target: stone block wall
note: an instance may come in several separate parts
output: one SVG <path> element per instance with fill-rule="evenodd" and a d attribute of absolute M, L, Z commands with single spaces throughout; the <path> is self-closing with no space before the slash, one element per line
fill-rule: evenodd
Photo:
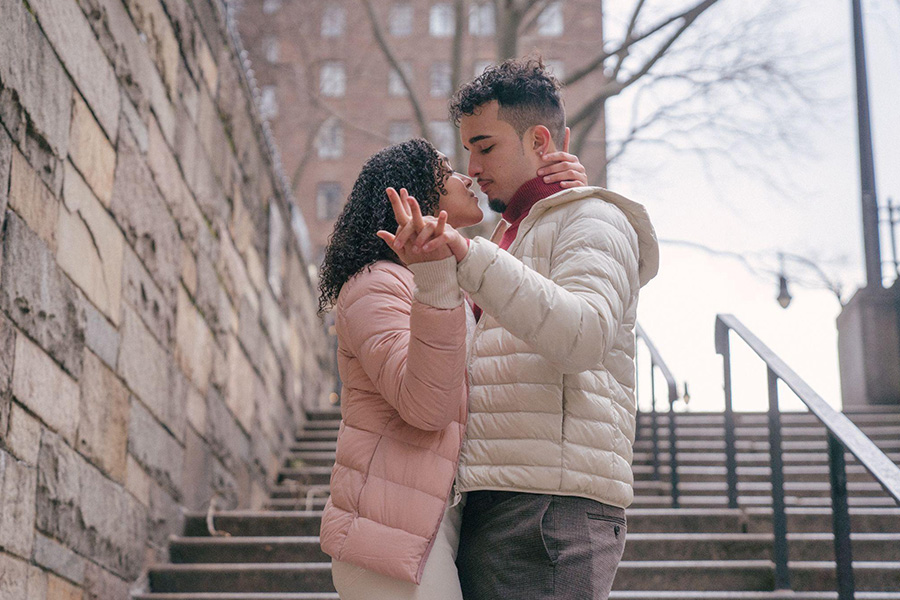
<path fill-rule="evenodd" d="M 290 200 L 284 196 L 229 30 L 223 0 L 0 0 L 0 407 L 0 598 L 121 600 L 143 585 L 147 565 L 164 557 L 167 536 L 181 531 L 183 510 L 204 510 L 214 496 L 220 508 L 259 507 L 264 500 L 281 452 L 304 417 L 304 410 L 321 404 L 332 387 L 332 357 L 323 324 L 315 313 L 315 291 L 293 227 Z"/>

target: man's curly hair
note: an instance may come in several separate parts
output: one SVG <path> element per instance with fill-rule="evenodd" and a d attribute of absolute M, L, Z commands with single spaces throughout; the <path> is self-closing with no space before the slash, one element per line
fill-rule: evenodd
<path fill-rule="evenodd" d="M 381 229 L 394 233 L 398 227 L 391 204 L 386 194 L 386 188 L 405 189 L 417 200 L 424 215 L 433 215 L 437 213 L 440 195 L 446 193 L 444 183 L 449 171 L 442 158 L 431 144 L 423 139 L 413 139 L 384 149 L 373 155 L 363 166 L 329 240 L 320 272 L 318 309 L 320 315 L 333 307 L 343 285 L 352 277 L 378 260 L 399 261 L 389 246 L 375 234 Z"/>
<path fill-rule="evenodd" d="M 451 99 L 449 107 L 451 118 L 458 127 L 462 116 L 472 115 L 482 106 L 492 101 L 497 101 L 499 105 L 498 117 L 511 124 L 521 138 L 530 127 L 542 124 L 549 129 L 556 145 L 561 148 L 565 137 L 565 111 L 560 94 L 561 84 L 552 73 L 548 72 L 540 57 L 522 59 L 509 59 L 498 65 L 488 67 L 482 74 L 460 88 Z"/>

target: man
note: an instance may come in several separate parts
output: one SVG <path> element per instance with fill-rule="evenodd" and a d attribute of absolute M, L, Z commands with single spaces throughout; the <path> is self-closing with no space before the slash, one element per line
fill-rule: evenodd
<path fill-rule="evenodd" d="M 478 238 L 468 242 L 450 228 L 438 237 L 423 233 L 415 241 L 427 252 L 446 242 L 458 259 L 458 282 L 483 312 L 472 341 L 468 370 L 470 394 L 466 439 L 461 452 L 457 483 L 459 491 L 467 493 L 457 564 L 465 599 L 607 599 L 625 544 L 625 509 L 633 499 L 631 462 L 635 428 L 635 322 L 639 290 L 658 272 L 658 247 L 654 230 L 643 207 L 603 188 L 589 187 L 567 189 L 542 181 L 541 156 L 569 146 L 559 85 L 538 60 L 510 61 L 492 68 L 457 91 L 450 108 L 470 157 L 468 171 L 503 218 L 491 241 Z M 397 245 L 413 238 L 402 222 Z"/>

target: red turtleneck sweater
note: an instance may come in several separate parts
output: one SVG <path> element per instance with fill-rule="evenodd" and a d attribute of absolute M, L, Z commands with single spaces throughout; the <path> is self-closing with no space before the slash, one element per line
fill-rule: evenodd
<path fill-rule="evenodd" d="M 522 185 L 510 199 L 501 217 L 510 224 L 504 234 L 499 245 L 502 249 L 507 250 L 515 239 L 520 224 L 527 216 L 534 205 L 541 200 L 565 189 L 558 182 L 546 184 L 541 177 L 536 177 Z"/>
<path fill-rule="evenodd" d="M 503 219 L 510 224 L 501 239 L 499 246 L 502 250 L 507 250 L 515 239 L 521 222 L 525 219 L 534 205 L 541 200 L 565 189 L 558 182 L 552 183 L 545 183 L 542 177 L 536 177 L 522 185 L 511 197 L 502 215 Z M 482 311 L 477 305 L 473 303 L 473 310 L 476 320 L 480 319 Z"/>

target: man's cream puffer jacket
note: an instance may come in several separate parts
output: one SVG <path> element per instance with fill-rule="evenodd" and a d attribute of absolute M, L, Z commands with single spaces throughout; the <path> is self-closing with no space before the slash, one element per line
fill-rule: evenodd
<path fill-rule="evenodd" d="M 470 387 L 468 427 L 459 465 L 458 482 L 460 491 L 487 489 L 585 497 L 624 508 L 633 501 L 632 455 L 635 430 L 635 324 L 639 289 L 658 273 L 659 253 L 655 232 L 644 207 L 608 190 L 595 187 L 581 187 L 559 192 L 536 203 L 521 225 L 508 253 L 487 240 L 476 238 L 458 269 L 459 284 L 485 312 L 476 330 L 467 366 Z"/>

